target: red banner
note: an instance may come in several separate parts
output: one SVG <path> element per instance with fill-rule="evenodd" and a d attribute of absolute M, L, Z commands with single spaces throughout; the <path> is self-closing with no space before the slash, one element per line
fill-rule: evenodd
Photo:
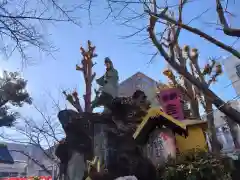
<path fill-rule="evenodd" d="M 34 177 L 28 177 L 24 178 L 18 177 L 11 177 L 7 178 L 0 178 L 0 180 L 34 180 Z M 39 180 L 52 180 L 52 177 L 50 176 L 39 176 Z"/>

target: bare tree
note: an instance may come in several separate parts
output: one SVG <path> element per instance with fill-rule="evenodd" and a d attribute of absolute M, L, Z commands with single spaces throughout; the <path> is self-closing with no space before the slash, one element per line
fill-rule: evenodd
<path fill-rule="evenodd" d="M 163 9 L 158 15 L 157 5 L 153 3 L 153 8 L 149 6 L 149 9 L 145 11 L 148 12 L 150 17 L 148 30 L 150 39 L 151 39 L 154 45 L 158 50 L 159 52 L 170 65 L 181 75 L 199 89 L 205 96 L 210 101 L 221 111 L 228 116 L 233 120 L 238 123 L 240 123 L 239 112 L 231 107 L 228 103 L 226 103 L 218 96 L 212 91 L 209 89 L 208 84 L 199 78 L 194 77 L 187 69 L 186 67 L 181 65 L 179 62 L 181 60 L 175 52 L 175 49 L 178 48 L 177 45 L 178 40 L 180 32 L 182 28 L 179 26 L 175 26 L 175 24 L 170 23 L 169 24 L 167 20 L 167 40 L 159 41 L 155 32 L 155 27 L 159 20 L 158 16 L 162 16 L 162 14 L 167 14 L 168 8 Z M 181 1 L 179 7 L 179 18 L 181 22 L 182 16 L 182 9 L 187 1 L 185 0 L 186 1 Z M 164 46 L 162 45 L 167 42 L 168 53 L 166 50 Z"/>
<path fill-rule="evenodd" d="M 27 157 L 28 161 L 31 162 L 48 175 L 52 175 L 52 168 L 59 165 L 59 161 L 55 155 L 55 150 L 56 146 L 60 141 L 64 135 L 63 131 L 60 124 L 56 118 L 45 113 L 41 109 L 36 106 L 33 106 L 39 116 L 40 114 L 40 119 L 34 119 L 21 116 L 21 123 L 16 124 L 11 130 L 15 131 L 17 135 L 15 136 L 10 136 L 6 133 L 1 133 L 1 139 L 19 144 L 25 144 L 25 145 L 34 147 L 39 150 L 33 153 L 17 149 L 9 149 L 10 152 L 16 152 L 21 154 Z M 38 153 L 42 154 L 41 159 L 37 159 L 34 153 Z M 31 163 L 27 165 L 32 167 Z M 51 166 L 50 168 L 49 170 L 49 166 Z"/>
<path fill-rule="evenodd" d="M 213 152 L 220 152 L 220 144 L 217 138 L 216 131 L 214 123 L 213 109 L 211 100 L 210 100 L 186 79 L 181 77 L 178 79 L 177 77 L 171 69 L 166 69 L 163 74 L 166 75 L 172 84 L 174 86 L 180 89 L 183 95 L 185 100 L 190 103 L 191 117 L 200 119 L 200 111 L 199 104 L 201 104 L 205 111 L 207 119 L 209 126 L 212 148 Z M 176 46 L 175 53 L 179 58 L 180 63 L 183 67 L 185 66 L 191 74 L 194 77 L 205 83 L 210 88 L 211 84 L 217 81 L 217 77 L 222 74 L 222 69 L 221 64 L 217 63 L 215 59 L 211 59 L 209 63 L 206 64 L 202 71 L 199 64 L 199 55 L 198 50 L 194 48 L 192 50 L 189 46 L 185 46 L 181 49 L 177 41 Z M 232 136 L 236 136 L 235 132 Z M 182 79 L 182 84 L 181 82 Z"/>
<path fill-rule="evenodd" d="M 92 87 L 92 83 L 96 75 L 96 73 L 92 71 L 92 69 L 95 64 L 94 62 L 93 64 L 93 58 L 97 57 L 97 55 L 95 52 L 96 47 L 91 44 L 91 41 L 88 41 L 88 45 L 87 49 L 85 49 L 82 47 L 80 47 L 80 49 L 82 57 L 81 65 L 76 65 L 76 69 L 77 71 L 81 71 L 83 74 L 84 79 L 85 83 L 85 90 L 86 94 L 83 96 L 85 105 L 84 108 L 84 112 L 92 112 L 91 103 Z M 66 97 L 67 100 L 76 108 L 78 112 L 82 113 L 83 111 L 83 109 L 79 101 L 78 93 L 75 91 L 71 94 L 67 94 L 66 91 L 63 91 L 63 93 Z"/>
<path fill-rule="evenodd" d="M 148 34 L 148 38 L 145 39 L 151 38 L 150 39 L 153 44 L 157 49 L 157 53 L 153 53 L 155 58 L 157 54 L 161 54 L 167 63 L 169 63 L 173 69 L 196 87 L 200 91 L 222 112 L 234 121 L 240 124 L 240 113 L 236 109 L 232 108 L 229 104 L 225 102 L 216 94 L 208 87 L 207 83 L 195 77 L 188 71 L 186 67 L 181 65 L 179 57 L 176 53 L 175 49 L 181 47 L 177 47 L 178 42 L 182 29 L 191 30 L 188 25 L 183 24 L 183 7 L 190 1 L 186 0 L 182 0 L 176 5 L 174 7 L 178 7 L 177 12 L 178 16 L 174 15 L 173 11 L 168 9 L 173 8 L 173 6 L 168 6 L 168 2 L 164 7 L 158 5 L 161 1 L 154 0 L 150 1 L 116 0 L 108 0 L 108 6 L 110 10 L 110 13 L 115 14 L 117 10 L 117 19 L 127 19 L 121 24 L 129 25 L 129 22 L 133 23 L 137 19 L 141 18 L 145 20 L 149 19 L 148 27 L 144 26 L 143 28 L 136 28 L 137 32 L 132 34 L 127 37 L 131 37 L 137 35 L 147 29 Z M 240 57 L 239 52 L 235 50 L 231 47 L 217 40 L 210 36 L 206 36 L 206 34 L 202 32 L 199 33 L 196 28 L 192 28 L 202 37 L 207 37 L 209 41 L 230 52 L 236 56 L 236 57 Z M 119 8 L 114 8 L 114 5 L 118 7 Z M 126 11 L 130 12 L 130 16 Z M 140 9 L 140 5 L 142 9 L 144 10 Z M 112 16 L 115 18 L 115 15 Z"/>
<path fill-rule="evenodd" d="M 50 23 L 54 23 L 67 22 L 75 24 L 80 26 L 79 18 L 73 16 L 79 9 L 83 10 L 87 4 L 75 4 L 72 2 L 67 2 L 63 3 L 57 0 L 36 0 L 32 1 L 28 0 L 4 0 L 0 2 L 0 26 L 1 46 L 1 50 L 7 57 L 11 56 L 13 52 L 17 52 L 22 58 L 24 60 L 28 59 L 28 53 L 32 48 L 36 48 L 40 51 L 45 53 L 50 54 L 56 50 L 56 49 L 48 39 L 45 29 Z"/>
<path fill-rule="evenodd" d="M 76 70 L 82 72 L 84 79 L 85 91 L 85 95 L 83 95 L 84 104 L 84 108 L 83 109 L 80 103 L 80 99 L 78 94 L 75 90 L 73 93 L 67 94 L 66 91 L 63 91 L 64 96 L 65 94 L 66 99 L 78 112 L 80 116 L 84 114 L 84 112 L 87 113 L 91 113 L 93 109 L 92 108 L 92 103 L 91 99 L 92 93 L 92 83 L 96 75 L 92 70 L 92 69 L 95 64 L 93 60 L 97 55 L 95 52 L 96 47 L 92 45 L 90 39 L 87 44 L 87 48 L 80 47 L 81 54 L 82 56 L 82 60 L 80 65 L 76 65 Z M 81 155 L 79 156 L 79 152 L 75 150 L 71 149 L 67 149 L 67 151 L 70 151 L 71 157 L 68 161 L 69 162 L 63 162 L 65 161 L 63 160 L 67 158 L 60 157 L 61 162 L 60 167 L 60 176 L 68 177 L 70 179 L 76 176 L 78 178 L 82 178 L 77 176 L 79 176 L 83 175 L 83 171 L 85 170 L 80 168 L 81 164 L 86 164 L 84 163 L 82 158 L 77 158 L 80 157 L 85 157 L 83 156 L 88 157 L 88 154 L 93 154 L 93 148 L 91 145 L 91 148 L 85 153 L 81 152 Z M 82 128 L 86 127 L 87 134 L 87 137 L 90 137 L 91 141 L 91 144 L 93 144 L 94 130 L 94 126 L 90 119 L 88 119 L 88 125 L 83 125 L 84 127 L 80 127 Z M 66 131 L 66 141 L 63 141 L 63 142 L 62 146 L 64 150 L 64 144 L 66 145 L 72 146 L 71 140 L 70 142 L 68 142 L 70 138 L 76 139 L 77 134 L 71 133 L 67 133 Z M 61 146 L 57 147 L 60 152 Z M 70 124 L 70 122 L 66 122 L 66 124 Z M 64 119 L 69 119 L 65 117 Z M 82 130 L 78 132 L 81 133 Z M 60 120 L 61 122 L 61 118 L 59 118 Z M 84 137 L 80 137 L 83 138 L 84 140 Z M 67 163 L 70 162 L 71 160 L 71 163 Z M 76 167 L 79 166 L 79 168 Z"/>

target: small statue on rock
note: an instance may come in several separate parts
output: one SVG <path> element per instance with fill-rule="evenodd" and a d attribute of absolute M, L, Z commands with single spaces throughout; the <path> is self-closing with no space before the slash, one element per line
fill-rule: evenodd
<path fill-rule="evenodd" d="M 100 87 L 98 91 L 99 93 L 100 91 L 99 95 L 96 96 L 94 101 L 92 103 L 92 109 L 93 109 L 102 105 L 104 106 L 107 102 L 111 103 L 112 99 L 118 96 L 118 83 L 119 79 L 118 72 L 114 67 L 112 61 L 111 62 L 110 58 L 106 57 L 105 60 L 106 71 L 104 75 L 95 81 L 97 82 L 97 83 Z"/>

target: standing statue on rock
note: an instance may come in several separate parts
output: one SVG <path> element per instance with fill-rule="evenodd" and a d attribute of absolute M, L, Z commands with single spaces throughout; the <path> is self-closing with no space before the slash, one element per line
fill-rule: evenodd
<path fill-rule="evenodd" d="M 112 61 L 111 62 L 110 58 L 106 57 L 105 60 L 106 71 L 104 75 L 95 81 L 97 82 L 97 83 L 100 87 L 98 91 L 96 93 L 96 97 L 94 101 L 92 103 L 92 109 L 93 109 L 102 105 L 106 108 L 107 104 L 111 103 L 112 99 L 118 96 L 118 83 L 119 79 L 118 72 L 114 67 Z"/>

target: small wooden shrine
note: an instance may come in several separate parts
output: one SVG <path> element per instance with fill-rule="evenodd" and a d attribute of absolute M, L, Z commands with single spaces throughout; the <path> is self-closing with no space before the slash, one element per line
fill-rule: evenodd
<path fill-rule="evenodd" d="M 181 101 L 180 94 L 177 88 L 169 88 L 165 89 L 158 94 L 158 98 L 162 106 L 161 108 L 153 108 L 149 109 L 147 115 L 143 118 L 141 123 L 133 135 L 133 137 L 137 143 L 141 145 L 145 151 L 145 154 L 152 160 L 153 164 L 157 165 L 161 165 L 162 162 L 166 161 L 169 156 L 175 157 L 177 153 L 181 153 L 192 149 L 199 148 L 197 149 L 207 150 L 207 142 L 205 136 L 205 132 L 207 129 L 207 122 L 202 120 L 192 119 L 185 119 L 183 110 L 183 106 Z"/>
<path fill-rule="evenodd" d="M 133 138 L 140 144 L 145 144 L 147 140 L 150 133 L 157 127 L 163 127 L 163 126 L 172 130 L 173 132 L 185 137 L 188 135 L 187 129 L 184 123 L 181 122 L 177 120 L 163 112 L 158 108 L 151 108 L 148 112 L 148 113 L 143 119 L 141 123 L 138 127 L 134 134 L 133 133 Z"/>
<path fill-rule="evenodd" d="M 158 108 L 151 108 L 148 113 L 143 119 L 141 123 L 133 135 L 134 140 L 143 147 L 144 154 L 150 159 L 155 166 L 163 164 L 167 159 L 170 155 L 173 159 L 176 154 L 176 150 L 175 133 L 184 138 L 188 136 L 187 126 L 181 122 L 177 120 L 163 112 Z"/>
<path fill-rule="evenodd" d="M 163 111 L 168 114 L 170 115 L 182 123 L 186 126 L 188 132 L 188 136 L 185 138 L 181 137 L 183 136 L 176 135 L 176 146 L 178 150 L 180 153 L 194 148 L 206 149 L 207 143 L 205 136 L 205 133 L 207 129 L 207 122 L 199 119 L 191 118 L 191 120 L 188 114 L 187 116 L 185 112 L 184 101 L 184 97 L 181 93 L 178 88 L 172 87 L 169 88 L 166 88 L 162 90 L 161 91 L 158 95 L 158 99 L 161 104 L 163 107 Z"/>

